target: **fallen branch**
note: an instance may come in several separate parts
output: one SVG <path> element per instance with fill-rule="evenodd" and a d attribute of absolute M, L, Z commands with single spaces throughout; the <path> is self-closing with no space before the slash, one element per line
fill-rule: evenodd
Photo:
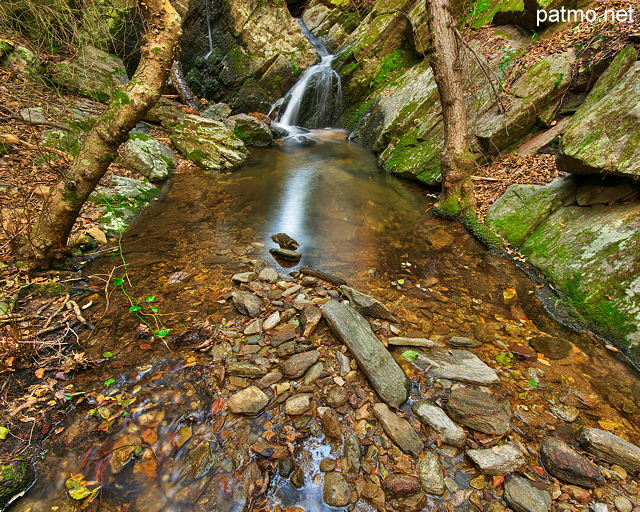
<path fill-rule="evenodd" d="M 43 148 L 43 147 L 26 142 L 11 134 L 4 132 L 0 132 L 0 144 L 11 144 L 15 145 L 18 144 L 23 146 L 28 149 L 41 151 L 54 153 L 61 157 L 66 161 L 72 161 L 74 157 L 66 153 L 55 148 L 47 147 Z"/>
<path fill-rule="evenodd" d="M 504 180 L 499 178 L 495 178 L 480 176 L 472 176 L 471 179 L 477 181 L 483 181 L 500 182 Z"/>

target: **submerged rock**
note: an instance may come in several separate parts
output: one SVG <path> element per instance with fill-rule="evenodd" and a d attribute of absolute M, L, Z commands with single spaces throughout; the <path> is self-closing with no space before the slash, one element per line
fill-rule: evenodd
<path fill-rule="evenodd" d="M 326 303 L 323 309 L 323 314 L 334 334 L 345 344 L 363 372 L 367 377 L 378 394 L 382 399 L 394 408 L 399 408 L 409 397 L 410 381 L 396 362 L 373 332 L 368 322 L 352 308 L 344 304 L 331 300 Z"/>
<path fill-rule="evenodd" d="M 508 505 L 516 512 L 549 512 L 551 509 L 552 500 L 549 492 L 539 489 L 534 486 L 526 479 L 522 477 L 513 475 L 509 475 L 505 480 L 504 491 L 504 498 Z"/>
<path fill-rule="evenodd" d="M 401 418 L 391 411 L 387 405 L 382 403 L 376 403 L 373 408 L 373 412 L 382 425 L 385 431 L 398 447 L 402 450 L 416 457 L 424 448 L 424 444 L 420 437 L 406 419 Z"/>
<path fill-rule="evenodd" d="M 463 429 L 454 423 L 440 407 L 431 404 L 424 400 L 418 400 L 412 406 L 412 411 L 424 424 L 429 426 L 434 429 L 444 443 L 454 446 L 461 447 L 465 445 L 466 441 L 466 435 Z"/>
<path fill-rule="evenodd" d="M 640 471 L 640 447 L 625 440 L 609 432 L 594 428 L 586 428 L 581 433 L 579 439 L 579 443 L 589 452 L 601 459 L 621 466 L 631 471 L 636 472 Z"/>
<path fill-rule="evenodd" d="M 420 459 L 418 463 L 418 469 L 421 486 L 425 493 L 440 496 L 444 494 L 445 490 L 444 474 L 440 457 L 431 447 L 424 452 L 424 458 Z"/>
<path fill-rule="evenodd" d="M 360 292 L 346 285 L 342 285 L 340 288 L 340 292 L 348 299 L 350 304 L 356 311 L 362 315 L 386 320 L 397 324 L 397 320 L 386 306 L 376 299 L 370 296 Z"/>
<path fill-rule="evenodd" d="M 499 378 L 495 371 L 485 364 L 479 358 L 469 351 L 456 349 L 434 348 L 424 350 L 417 358 L 416 362 L 422 368 L 428 368 L 428 374 L 436 378 L 445 379 L 481 385 L 491 385 L 499 382 Z"/>
<path fill-rule="evenodd" d="M 334 471 L 334 472 L 325 473 L 323 487 L 323 498 L 326 504 L 333 507 L 345 507 L 351 502 L 351 492 L 347 482 L 342 474 Z"/>
<path fill-rule="evenodd" d="M 227 404 L 230 411 L 236 414 L 256 415 L 262 411 L 269 401 L 269 397 L 261 390 L 255 386 L 251 386 L 233 395 L 228 399 Z"/>
<path fill-rule="evenodd" d="M 527 463 L 521 451 L 510 444 L 506 444 L 487 449 L 467 450 L 466 454 L 478 467 L 483 474 L 494 476 L 503 475 L 517 471 Z"/>
<path fill-rule="evenodd" d="M 563 359 L 571 353 L 572 347 L 571 343 L 560 338 L 548 336 L 535 336 L 529 340 L 529 344 L 537 351 L 541 353 L 550 359 L 555 360 Z"/>
<path fill-rule="evenodd" d="M 447 406 L 447 412 L 452 419 L 462 424 L 480 432 L 493 435 L 502 435 L 506 433 L 509 428 L 510 421 L 510 417 L 498 403 L 492 397 L 481 391 L 469 388 L 460 388 L 451 392 Z"/>
<path fill-rule="evenodd" d="M 599 470 L 595 465 L 575 451 L 560 439 L 546 435 L 540 443 L 540 456 L 545 468 L 549 474 L 565 482 L 590 488 L 596 487 L 604 484 L 604 479 Z"/>

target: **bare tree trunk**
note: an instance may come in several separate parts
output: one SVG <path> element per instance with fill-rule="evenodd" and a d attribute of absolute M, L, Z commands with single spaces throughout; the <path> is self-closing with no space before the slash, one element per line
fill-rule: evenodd
<path fill-rule="evenodd" d="M 174 87 L 183 103 L 194 109 L 197 114 L 201 110 L 198 104 L 197 99 L 187 84 L 183 74 L 183 69 L 179 60 L 176 60 L 173 64 L 171 70 L 171 75 Z"/>
<path fill-rule="evenodd" d="M 24 245 L 15 249 L 19 257 L 26 260 L 30 268 L 48 268 L 62 257 L 69 235 L 81 208 L 104 174 L 116 155 L 118 147 L 127 140 L 130 131 L 156 102 L 160 96 L 161 88 L 168 78 L 174 57 L 174 50 L 181 33 L 181 18 L 168 0 L 139 0 L 146 32 L 139 65 L 132 79 L 110 103 L 110 107 L 94 126 L 73 162 L 69 171 L 52 190 L 45 202 L 43 211 Z"/>
<path fill-rule="evenodd" d="M 429 17 L 429 26 L 431 37 L 430 62 L 438 89 L 443 112 L 444 133 L 445 141 L 441 159 L 442 189 L 436 208 L 437 212 L 446 217 L 463 219 L 467 214 L 474 212 L 475 204 L 471 176 L 475 161 L 468 147 L 468 138 L 467 117 L 461 75 L 461 71 L 463 67 L 461 49 L 457 42 L 455 21 L 452 16 L 449 0 L 426 0 Z"/>

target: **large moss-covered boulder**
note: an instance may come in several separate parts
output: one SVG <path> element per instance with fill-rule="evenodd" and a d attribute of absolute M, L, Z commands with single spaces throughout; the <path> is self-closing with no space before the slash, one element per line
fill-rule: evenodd
<path fill-rule="evenodd" d="M 122 147 L 117 162 L 121 165 L 130 170 L 138 173 L 153 183 L 158 183 L 164 181 L 170 177 L 177 164 L 177 160 L 175 154 L 169 147 L 150 136 L 142 133 L 132 133 L 127 141 Z"/>
<path fill-rule="evenodd" d="M 168 126 L 171 133 L 170 137 L 173 144 L 184 156 L 203 168 L 215 171 L 229 171 L 239 166 L 247 160 L 248 154 L 244 142 L 221 122 L 194 115 L 185 115 L 182 119 Z"/>
<path fill-rule="evenodd" d="M 3 509 L 13 497 L 26 490 L 31 486 L 35 479 L 35 473 L 32 467 L 24 461 L 15 460 L 13 461 L 0 462 L 0 509 Z"/>
<path fill-rule="evenodd" d="M 570 84 L 576 57 L 574 51 L 570 51 L 551 55 L 539 61 L 524 72 L 511 87 L 508 107 L 505 111 L 498 105 L 486 113 L 475 126 L 474 132 L 486 152 L 495 153 L 504 149 L 517 139 L 529 131 L 535 124 L 538 116 L 546 106 L 550 104 L 567 90 Z"/>
<path fill-rule="evenodd" d="M 8 40 L 0 39 L 0 67 L 18 75 L 35 80 L 41 80 L 42 62 L 35 54 L 25 47 L 18 45 Z"/>
<path fill-rule="evenodd" d="M 56 84 L 78 93 L 83 96 L 101 101 L 105 101 L 114 97 L 118 88 L 127 81 L 127 74 L 122 60 L 92 46 L 87 45 L 82 48 L 76 58 L 55 65 L 52 74 L 52 79 Z"/>
<path fill-rule="evenodd" d="M 548 186 L 514 185 L 492 207 L 487 216 L 488 224 L 502 234 L 518 248 L 532 264 L 536 265 L 565 297 L 565 302 L 583 320 L 583 324 L 609 338 L 638 365 L 640 360 L 640 204 L 620 204 L 581 206 L 575 204 L 575 199 L 593 188 L 592 182 L 575 186 L 576 177 L 558 179 Z M 617 188 L 620 184 L 613 184 L 608 188 Z"/>
<path fill-rule="evenodd" d="M 574 115 L 561 141 L 557 162 L 558 168 L 566 172 L 579 173 L 604 173 L 637 178 L 640 174 L 640 62 L 635 62 L 636 50 L 630 47 L 620 53 L 596 84 L 582 107 Z"/>
<path fill-rule="evenodd" d="M 270 146 L 273 142 L 273 135 L 268 125 L 264 122 L 252 116 L 244 114 L 240 114 L 232 116 L 225 120 L 225 125 L 240 139 L 248 146 L 261 147 Z"/>
<path fill-rule="evenodd" d="M 287 9 L 286 3 L 276 0 L 240 0 L 229 2 L 218 0 L 192 0 L 183 28 L 181 59 L 187 81 L 195 94 L 213 101 L 229 103 L 235 113 L 246 112 L 267 112 L 271 104 L 285 93 L 295 82 L 303 70 L 316 62 L 317 54 Z"/>
<path fill-rule="evenodd" d="M 551 214 L 562 206 L 575 203 L 575 198 L 577 186 L 571 177 L 563 177 L 555 180 L 547 186 L 535 185 L 512 185 L 507 190 L 492 206 L 486 216 L 486 221 L 488 225 L 501 234 L 509 242 L 517 246 L 522 245 L 537 227 Z"/>

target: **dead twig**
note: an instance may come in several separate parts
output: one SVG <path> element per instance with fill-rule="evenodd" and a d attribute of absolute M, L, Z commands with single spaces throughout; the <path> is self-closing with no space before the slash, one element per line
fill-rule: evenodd
<path fill-rule="evenodd" d="M 24 141 L 20 139 L 14 135 L 4 132 L 0 132 L 0 144 L 10 144 L 14 145 L 18 144 L 23 146 L 28 149 L 49 152 L 53 153 L 61 157 L 66 161 L 69 162 L 73 160 L 73 156 L 66 153 L 55 148 L 48 147 L 44 148 L 34 144 Z"/>

